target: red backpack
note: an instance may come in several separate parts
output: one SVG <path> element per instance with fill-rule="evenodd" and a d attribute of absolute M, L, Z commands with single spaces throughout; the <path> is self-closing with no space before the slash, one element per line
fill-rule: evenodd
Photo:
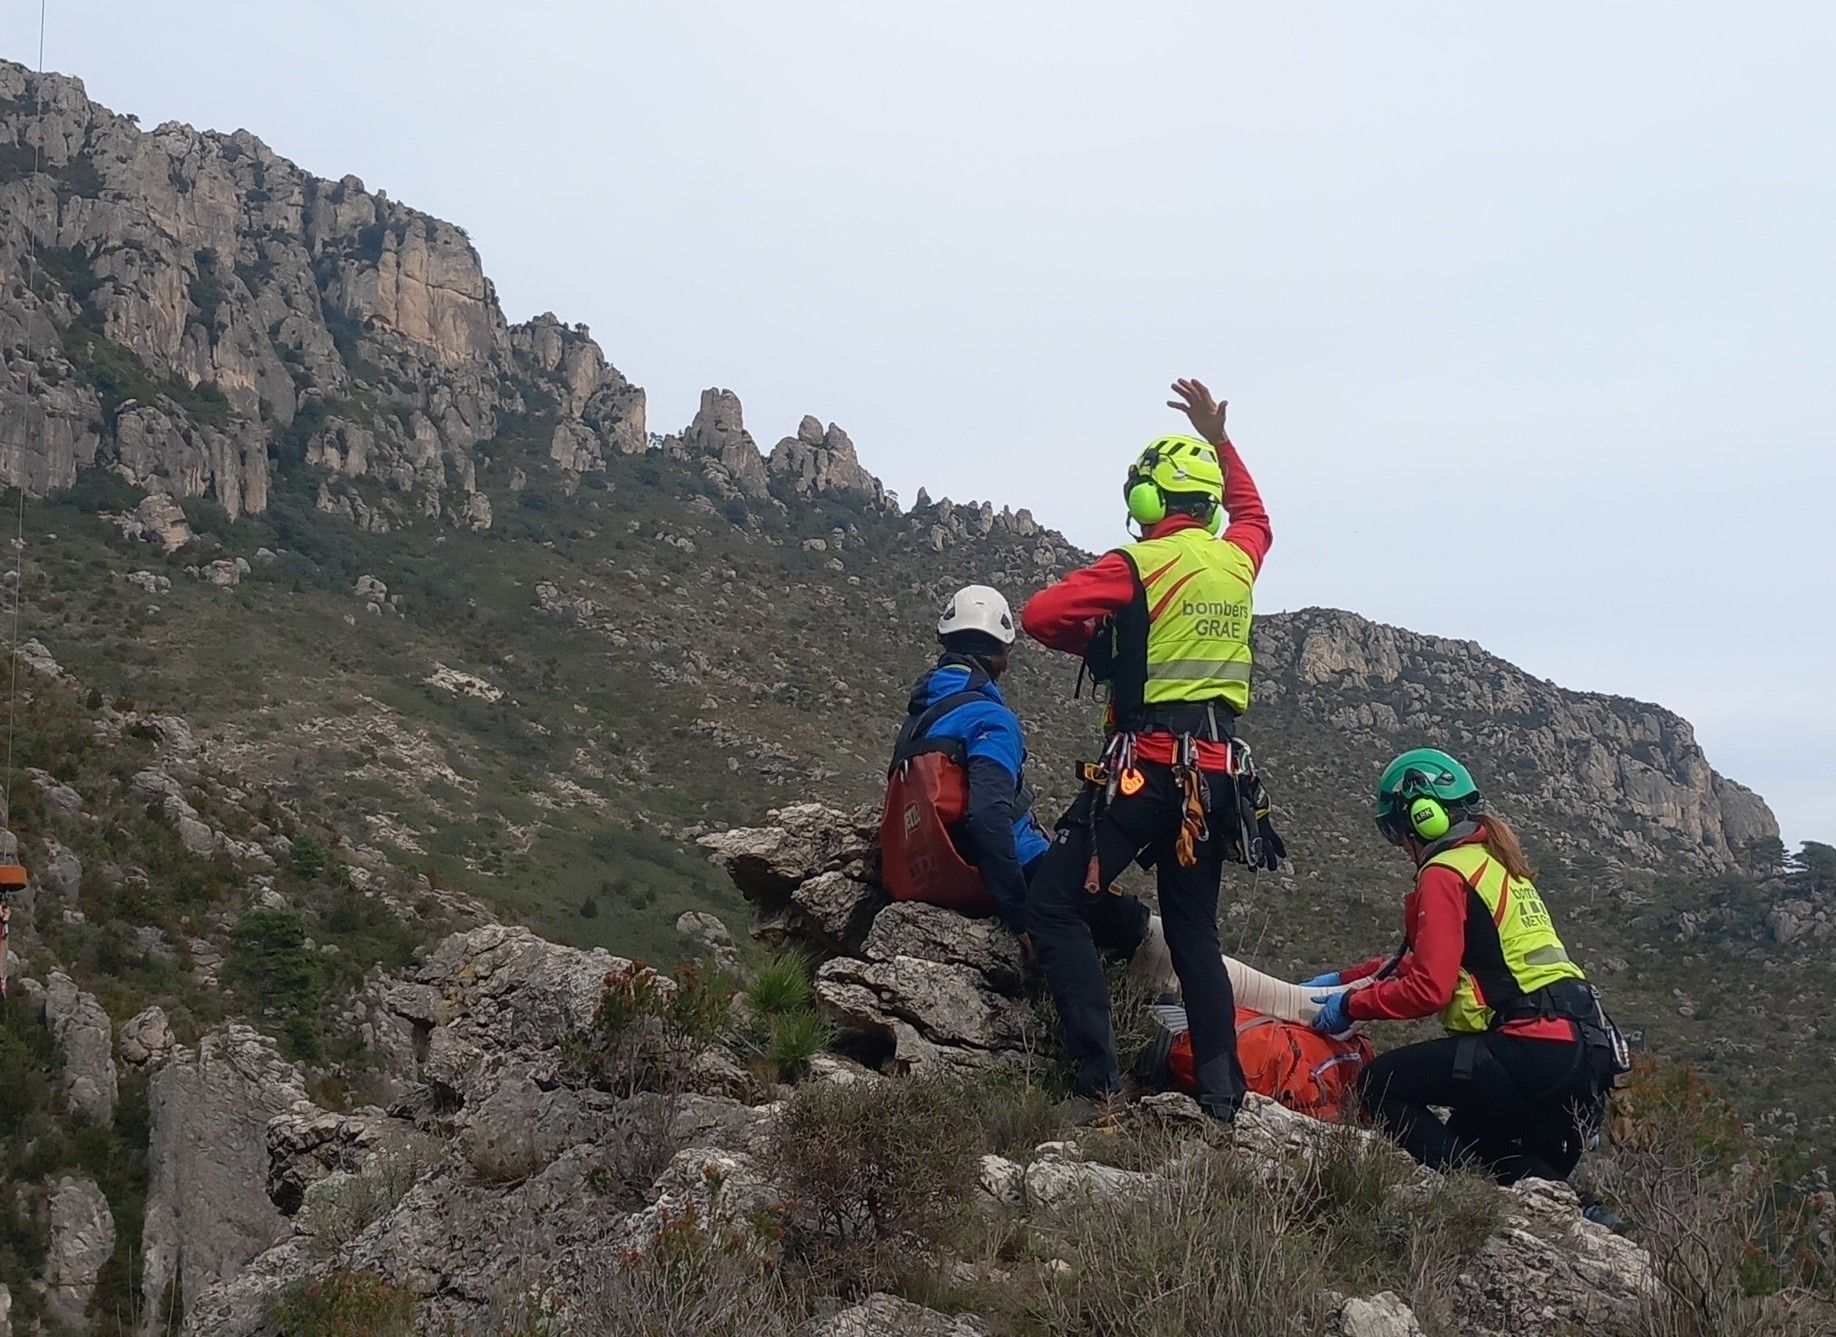
<path fill-rule="evenodd" d="M 978 871 L 961 857 L 950 832 L 967 814 L 968 786 L 960 739 L 928 740 L 925 735 L 943 716 L 961 706 L 987 698 L 979 690 L 955 693 L 908 720 L 898 739 L 889 775 L 880 830 L 882 881 L 893 901 L 919 901 L 974 915 L 993 914 L 997 908 Z"/>
<path fill-rule="evenodd" d="M 1330 1123 L 1340 1122 L 1355 1105 L 1357 1077 L 1375 1053 L 1368 1039 L 1359 1034 L 1343 1040 L 1321 1034 L 1305 1023 L 1286 1021 L 1241 1007 L 1236 1010 L 1237 1052 L 1249 1090 L 1268 1097 L 1290 1109 Z M 1176 1087 L 1189 1093 L 1196 1091 L 1194 1058 L 1189 1029 L 1175 1037 L 1168 1052 L 1168 1071 Z"/>

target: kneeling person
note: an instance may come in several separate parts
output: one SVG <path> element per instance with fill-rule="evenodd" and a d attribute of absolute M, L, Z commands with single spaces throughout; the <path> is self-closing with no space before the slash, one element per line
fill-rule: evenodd
<path fill-rule="evenodd" d="M 1377 788 L 1377 826 L 1385 839 L 1411 856 L 1417 879 L 1404 904 L 1405 942 L 1399 952 L 1306 982 L 1326 986 L 1373 981 L 1353 991 L 1314 998 L 1322 1006 L 1314 1027 L 1336 1035 L 1355 1021 L 1410 1020 L 1438 1014 L 1448 1036 L 1385 1052 L 1362 1072 L 1362 1105 L 1416 1160 L 1439 1171 L 1464 1160 L 1476 1161 L 1501 1184 L 1527 1177 L 1562 1180 L 1573 1170 L 1623 1059 L 1623 1044 L 1600 1008 L 1597 995 L 1564 949 L 1512 827 L 1486 807 L 1468 770 L 1445 752 L 1425 748 L 1403 753 L 1387 766 Z"/>

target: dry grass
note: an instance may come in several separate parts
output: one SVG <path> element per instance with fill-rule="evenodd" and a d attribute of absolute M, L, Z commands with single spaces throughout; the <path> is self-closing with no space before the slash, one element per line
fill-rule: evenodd
<path fill-rule="evenodd" d="M 327 1180 L 308 1188 L 300 1215 L 300 1227 L 309 1234 L 313 1253 L 330 1257 L 395 1208 L 419 1180 L 435 1166 L 445 1152 L 439 1140 L 418 1134 L 401 1134 L 374 1150 L 359 1172 Z"/>

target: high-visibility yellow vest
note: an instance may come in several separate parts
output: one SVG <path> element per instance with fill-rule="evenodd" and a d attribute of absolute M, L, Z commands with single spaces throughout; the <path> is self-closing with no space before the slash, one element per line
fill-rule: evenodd
<path fill-rule="evenodd" d="M 1255 567 L 1249 556 L 1235 544 L 1218 539 L 1206 528 L 1192 527 L 1125 546 L 1119 550 L 1135 569 L 1141 593 L 1132 623 L 1122 634 L 1142 644 L 1116 646 L 1123 659 L 1134 657 L 1144 705 L 1221 700 L 1239 715 L 1249 707 L 1253 658 L 1250 645 Z"/>
<path fill-rule="evenodd" d="M 1430 858 L 1423 867 L 1442 866 L 1457 872 L 1488 914 L 1493 932 L 1470 920 L 1480 907 L 1469 903 L 1466 946 L 1453 999 L 1441 1013 L 1441 1022 L 1447 1031 L 1460 1034 L 1485 1032 L 1493 1027 L 1495 1006 L 1563 980 L 1584 978 L 1584 972 L 1571 961 L 1554 928 L 1550 914 L 1531 881 L 1511 877 L 1482 842 L 1450 848 Z"/>

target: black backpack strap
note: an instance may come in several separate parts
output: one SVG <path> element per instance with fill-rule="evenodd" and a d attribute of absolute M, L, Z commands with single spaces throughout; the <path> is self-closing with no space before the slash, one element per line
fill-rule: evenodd
<path fill-rule="evenodd" d="M 889 772 L 914 756 L 927 751 L 949 752 L 958 763 L 962 762 L 962 741 L 953 739 L 927 743 L 927 734 L 944 716 L 968 704 L 993 700 L 980 690 L 969 689 L 949 695 L 918 715 L 909 715 L 896 741 Z"/>

